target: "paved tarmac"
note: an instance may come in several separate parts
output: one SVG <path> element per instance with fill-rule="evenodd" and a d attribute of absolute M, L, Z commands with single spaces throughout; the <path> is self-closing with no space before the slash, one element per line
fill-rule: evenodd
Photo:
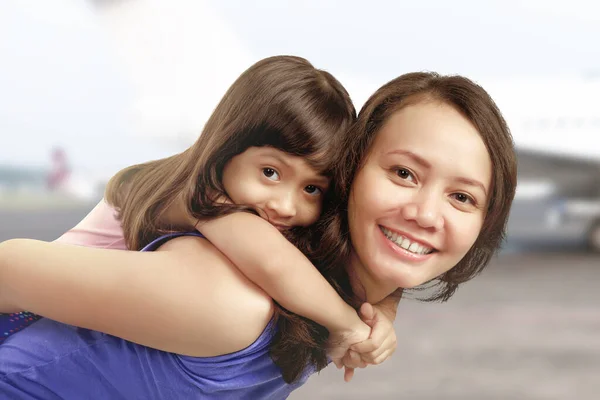
<path fill-rule="evenodd" d="M 600 256 L 578 253 L 539 252 L 535 254 L 506 254 L 498 257 L 482 275 L 460 288 L 455 297 L 445 304 L 428 304 L 405 298 L 400 305 L 396 325 L 399 341 L 398 349 L 393 358 L 382 365 L 359 370 L 351 383 L 344 383 L 340 372 L 333 367 L 310 379 L 308 383 L 291 396 L 292 400 L 313 399 L 500 400 L 594 400 L 600 398 L 600 294 L 597 286 L 600 281 Z M 15 237 L 28 237 L 51 241 L 77 223 L 94 205 L 85 204 L 77 208 L 18 212 L 13 209 L 0 211 L 0 241 Z"/>
<path fill-rule="evenodd" d="M 597 286 L 600 281 L 600 256 L 547 253 L 543 254 L 515 254 L 500 256 L 483 274 L 461 288 L 451 300 L 444 304 L 432 304 L 403 299 L 399 308 L 396 326 L 399 344 L 395 355 L 384 364 L 358 371 L 353 381 L 348 384 L 343 382 L 340 371 L 331 367 L 312 379 L 290 399 L 347 399 L 474 400 L 594 400 L 600 398 L 600 292 Z"/>

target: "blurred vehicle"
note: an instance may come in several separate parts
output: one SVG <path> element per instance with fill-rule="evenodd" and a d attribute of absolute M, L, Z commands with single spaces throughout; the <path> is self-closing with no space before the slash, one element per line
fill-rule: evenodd
<path fill-rule="evenodd" d="M 508 242 L 510 247 L 519 249 L 540 247 L 547 250 L 584 249 L 595 252 L 600 252 L 600 200 L 594 199 L 553 198 L 540 201 L 532 201 L 516 200 L 513 206 L 508 225 Z"/>
<path fill-rule="evenodd" d="M 596 199 L 575 199 L 564 202 L 563 211 L 558 217 L 561 228 L 565 226 L 570 226 L 573 231 L 586 238 L 586 243 L 589 250 L 600 253 L 600 200 Z"/>
<path fill-rule="evenodd" d="M 519 170 L 519 181 L 516 194 L 508 224 L 508 243 L 510 247 L 518 249 L 542 247 L 546 250 L 585 249 L 600 253 L 600 163 L 573 157 L 552 155 L 520 150 L 518 154 Z"/>
<path fill-rule="evenodd" d="M 32 168 L 9 165 L 0 165 L 0 193 L 8 191 L 25 191 L 29 190 L 34 191 L 40 191 L 45 188 L 46 176 L 46 172 L 44 169 L 31 167 Z"/>

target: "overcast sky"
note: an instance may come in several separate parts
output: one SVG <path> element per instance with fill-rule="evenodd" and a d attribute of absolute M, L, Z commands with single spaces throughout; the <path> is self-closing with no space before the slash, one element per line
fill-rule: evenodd
<path fill-rule="evenodd" d="M 171 126 L 194 131 L 207 114 L 235 75 L 258 59 L 275 54 L 293 54 L 306 57 L 318 67 L 330 70 L 351 88 L 363 81 L 375 88 L 404 72 L 424 69 L 479 77 L 505 79 L 517 76 L 591 75 L 600 73 L 600 7 L 593 1 L 552 1 L 532 0 L 472 1 L 460 0 L 400 1 L 310 0 L 291 2 L 273 0 L 173 1 L 147 0 L 62 0 L 46 1 L 20 0 L 0 4 L 0 163 L 45 164 L 52 145 L 66 146 L 76 166 L 109 170 L 174 151 L 176 145 L 144 139 L 131 133 L 137 130 Z M 203 65 L 223 69 L 222 79 L 204 94 L 210 106 L 199 113 L 194 99 L 203 97 L 200 89 L 215 77 L 201 71 Z M 132 10 L 145 4 L 156 11 L 153 15 L 146 13 L 138 19 L 119 20 L 120 7 Z M 131 116 L 133 106 L 151 116 L 144 125 Z M 112 26 L 122 29 L 111 37 L 106 33 Z M 155 46 L 158 38 L 163 43 L 164 57 Z M 131 54 L 139 48 L 139 56 L 136 63 Z M 136 44 L 136 34 L 146 42 Z M 178 63 L 177 53 L 187 58 Z M 161 120 L 155 115 L 164 111 Z"/>
<path fill-rule="evenodd" d="M 283 2 L 276 0 L 232 1 L 212 1 L 256 56 L 263 56 L 290 51 L 301 54 L 324 65 L 342 68 L 363 76 L 392 78 L 404 71 L 428 69 L 467 74 L 502 76 L 530 74 L 577 73 L 600 68 L 600 6 L 596 1 L 514 0 L 499 0 L 359 1 L 312 0 L 293 2 Z"/>

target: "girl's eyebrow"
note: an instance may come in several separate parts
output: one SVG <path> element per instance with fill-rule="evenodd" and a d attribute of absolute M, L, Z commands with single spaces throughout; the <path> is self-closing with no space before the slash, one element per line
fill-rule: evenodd
<path fill-rule="evenodd" d="M 323 175 L 318 175 L 315 179 L 316 183 L 322 186 L 329 186 L 330 182 L 330 179 L 327 177 Z"/>
<path fill-rule="evenodd" d="M 283 165 L 288 168 L 292 168 L 292 165 L 283 157 L 276 153 L 274 154 L 267 154 L 264 156 L 272 158 L 276 160 Z"/>

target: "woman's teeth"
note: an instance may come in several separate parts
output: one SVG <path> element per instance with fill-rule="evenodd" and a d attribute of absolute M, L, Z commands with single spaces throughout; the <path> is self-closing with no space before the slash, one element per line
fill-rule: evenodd
<path fill-rule="evenodd" d="M 421 255 L 430 254 L 433 250 L 432 248 L 424 246 L 416 242 L 412 241 L 405 237 L 389 230 L 381 226 L 379 226 L 384 235 L 391 241 L 400 247 L 412 253 Z"/>

